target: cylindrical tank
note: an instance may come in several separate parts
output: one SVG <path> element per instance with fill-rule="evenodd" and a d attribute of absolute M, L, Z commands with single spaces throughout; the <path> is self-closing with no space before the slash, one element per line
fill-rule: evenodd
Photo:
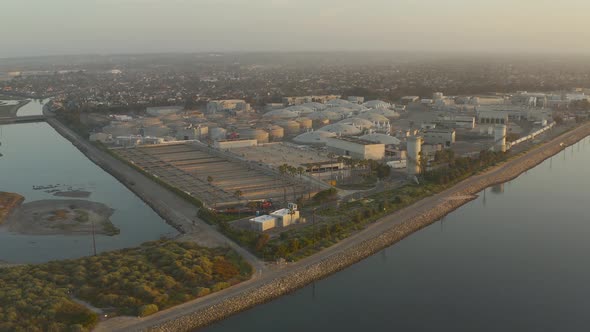
<path fill-rule="evenodd" d="M 285 121 L 278 124 L 284 128 L 284 133 L 288 135 L 295 135 L 299 134 L 301 130 L 301 126 L 298 122 L 294 121 Z"/>
<path fill-rule="evenodd" d="M 300 125 L 302 129 L 311 129 L 313 125 L 313 121 L 307 117 L 297 118 L 296 120 Z"/>
<path fill-rule="evenodd" d="M 494 149 L 495 151 L 504 152 L 506 151 L 506 137 L 507 129 L 506 125 L 496 125 L 494 129 Z"/>
<path fill-rule="evenodd" d="M 240 134 L 240 138 L 247 139 L 254 139 L 258 141 L 258 143 L 268 143 L 269 139 L 269 133 L 264 130 L 260 129 L 250 128 L 240 128 L 236 131 Z"/>
<path fill-rule="evenodd" d="M 213 140 L 221 140 L 225 139 L 227 134 L 227 130 L 223 128 L 219 127 L 215 127 L 210 129 L 210 138 Z"/>
<path fill-rule="evenodd" d="M 284 129 L 281 127 L 277 125 L 273 125 L 268 128 L 268 129 L 270 137 L 271 138 L 274 140 L 281 140 L 284 136 Z"/>
<path fill-rule="evenodd" d="M 209 127 L 205 125 L 197 125 L 195 129 L 196 130 L 196 134 L 199 139 L 206 137 L 208 137 L 207 136 L 209 132 Z"/>
<path fill-rule="evenodd" d="M 422 137 L 418 136 L 410 136 L 407 140 L 407 169 L 408 175 L 413 175 L 420 174 L 421 171 L 420 166 L 420 157 L 422 142 Z"/>

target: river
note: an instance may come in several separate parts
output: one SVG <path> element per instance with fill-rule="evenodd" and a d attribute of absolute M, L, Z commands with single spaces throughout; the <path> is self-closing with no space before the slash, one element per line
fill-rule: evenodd
<path fill-rule="evenodd" d="M 0 159 L 0 191 L 15 192 L 25 196 L 25 202 L 44 199 L 61 199 L 43 190 L 35 190 L 34 186 L 60 185 L 60 189 L 70 187 L 91 192 L 91 196 L 86 199 L 103 203 L 115 210 L 110 220 L 122 231 L 118 236 L 96 236 L 97 252 L 136 246 L 145 241 L 156 240 L 163 236 L 171 237 L 176 235 L 177 231 L 171 227 L 138 197 L 110 175 L 89 160 L 69 142 L 45 122 L 20 124 L 0 125 L 0 151 L 3 155 Z M 36 263 L 51 260 L 80 257 L 92 254 L 92 236 L 36 236 L 15 234 L 0 228 L 0 260 L 15 263 Z M 26 105 L 36 106 L 37 110 L 29 108 L 26 115 L 38 114 L 43 105 L 37 101 L 33 101 Z"/>
<path fill-rule="evenodd" d="M 38 115 L 42 115 L 43 111 L 43 105 L 44 105 L 52 98 L 47 98 L 45 99 L 31 99 L 29 103 L 25 104 L 23 107 L 19 108 L 17 112 L 17 116 L 25 116 Z"/>
<path fill-rule="evenodd" d="M 214 324 L 202 330 L 207 332 L 252 331 L 277 331 L 286 332 L 319 331 L 587 331 L 590 321 L 587 310 L 590 306 L 590 265 L 585 263 L 590 249 L 590 216 L 586 204 L 590 204 L 590 139 L 586 138 L 512 181 L 503 185 L 487 189 L 479 194 L 479 198 L 463 206 L 443 219 L 396 244 L 338 273 L 296 292 Z"/>

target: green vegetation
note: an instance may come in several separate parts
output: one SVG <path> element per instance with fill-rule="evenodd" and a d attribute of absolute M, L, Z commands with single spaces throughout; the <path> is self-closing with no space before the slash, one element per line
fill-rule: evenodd
<path fill-rule="evenodd" d="M 61 110 L 56 113 L 57 119 L 63 123 L 69 128 L 76 132 L 79 135 L 86 139 L 88 139 L 93 128 L 86 125 L 81 121 L 80 116 L 81 113 L 77 111 L 71 111 Z"/>
<path fill-rule="evenodd" d="M 23 201 L 24 201 L 24 197 L 20 195 L 15 193 L 3 192 L 0 191 L 0 224 L 2 224 L 5 219 L 14 209 L 18 208 Z"/>
<path fill-rule="evenodd" d="M 308 207 L 316 207 L 315 216 L 309 217 L 307 225 L 284 232 L 280 236 L 271 238 L 268 234 L 262 234 L 249 230 L 232 227 L 223 217 L 209 210 L 201 209 L 198 216 L 211 224 L 218 225 L 221 232 L 247 248 L 260 257 L 266 260 L 275 260 L 281 258 L 289 260 L 297 260 L 313 254 L 338 242 L 363 229 L 380 218 L 410 205 L 424 198 L 445 190 L 458 182 L 499 162 L 506 160 L 507 154 L 482 150 L 477 158 L 464 157 L 456 158 L 452 150 L 445 150 L 437 153 L 432 164 L 432 170 L 425 172 L 420 178 L 420 184 L 408 184 L 399 188 L 378 193 L 361 200 L 337 205 L 333 203 L 336 199 L 337 191 L 333 188 L 316 193 Z M 379 169 L 376 164 L 372 169 Z"/>
<path fill-rule="evenodd" d="M 249 278 L 252 272 L 251 266 L 232 250 L 225 248 L 208 249 L 192 243 L 165 241 L 147 242 L 136 248 L 104 253 L 93 257 L 0 269 L 0 331 L 61 331 L 84 328 L 92 328 L 97 322 L 97 315 L 71 299 L 78 298 L 114 314 L 145 316 L 158 311 L 225 288 Z"/>

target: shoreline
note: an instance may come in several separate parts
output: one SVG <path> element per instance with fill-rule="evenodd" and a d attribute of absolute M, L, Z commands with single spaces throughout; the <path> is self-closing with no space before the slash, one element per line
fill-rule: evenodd
<path fill-rule="evenodd" d="M 15 105 L 1 105 L 0 112 L 0 117 L 17 117 L 18 111 L 24 106 L 31 102 L 31 100 L 24 99 L 26 100 L 19 100 L 17 104 Z M 4 108 L 6 109 L 1 109 Z"/>
<path fill-rule="evenodd" d="M 90 151 L 96 148 L 85 143 L 54 117 L 46 120 L 58 133 L 69 141 L 91 161 L 120 181 L 126 187 L 140 198 L 168 223 L 176 228 L 180 233 L 213 237 L 217 241 L 221 240 L 232 247 L 238 246 L 238 252 L 248 260 L 258 272 L 249 280 L 215 294 L 187 302 L 144 318 L 118 317 L 101 322 L 96 328 L 97 331 L 117 331 L 140 330 L 163 331 L 192 331 L 292 292 L 313 282 L 324 278 L 356 263 L 392 245 L 419 230 L 432 224 L 477 197 L 477 193 L 491 186 L 510 181 L 571 145 L 590 135 L 590 123 L 585 123 L 527 151 L 513 156 L 501 164 L 490 168 L 480 174 L 474 175 L 437 194 L 423 199 L 410 206 L 382 218 L 364 230 L 336 244 L 300 261 L 270 271 L 253 255 L 215 231 L 211 234 L 209 225 L 187 226 L 187 217 L 170 209 L 169 205 L 154 201 L 133 184 L 124 172 L 113 169 L 108 161 L 103 161 L 98 152 Z M 196 239 L 197 244 L 204 239 Z"/>
<path fill-rule="evenodd" d="M 482 173 L 471 177 L 434 196 L 441 196 L 447 198 L 430 207 L 426 212 L 392 225 L 386 225 L 386 230 L 377 236 L 357 242 L 352 237 L 349 242 L 354 242 L 348 247 L 340 251 L 332 253 L 318 262 L 306 262 L 314 258 L 305 259 L 293 269 L 287 271 L 282 275 L 258 286 L 246 289 L 240 293 L 176 318 L 150 324 L 146 321 L 135 325 L 148 325 L 146 326 L 126 326 L 126 329 L 157 331 L 191 331 L 202 328 L 235 314 L 252 308 L 302 288 L 315 281 L 325 278 L 385 249 L 416 232 L 434 223 L 477 197 L 477 193 L 492 186 L 510 181 L 574 144 L 590 136 L 590 123 L 586 123 L 530 150 Z M 378 223 L 384 223 L 398 212 L 382 218 Z M 404 209 L 409 210 L 414 209 L 417 203 Z"/>

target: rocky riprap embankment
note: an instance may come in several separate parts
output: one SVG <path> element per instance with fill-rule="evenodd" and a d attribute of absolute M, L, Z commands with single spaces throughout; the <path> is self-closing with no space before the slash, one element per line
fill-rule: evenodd
<path fill-rule="evenodd" d="M 339 271 L 388 247 L 409 235 L 435 222 L 474 198 L 477 193 L 488 187 L 509 181 L 513 179 L 569 146 L 590 135 L 590 124 L 586 124 L 551 141 L 540 148 L 524 156 L 519 157 L 517 162 L 510 162 L 475 178 L 471 178 L 465 181 L 473 181 L 467 189 L 453 193 L 453 197 L 460 197 L 460 199 L 445 200 L 432 208 L 427 212 L 396 225 L 375 238 L 365 241 L 331 256 L 319 262 L 300 268 L 285 276 L 274 279 L 257 288 L 245 292 L 193 313 L 160 324 L 152 327 L 150 331 L 188 331 L 202 327 L 259 304 L 264 303 L 305 286 L 314 281 Z"/>

